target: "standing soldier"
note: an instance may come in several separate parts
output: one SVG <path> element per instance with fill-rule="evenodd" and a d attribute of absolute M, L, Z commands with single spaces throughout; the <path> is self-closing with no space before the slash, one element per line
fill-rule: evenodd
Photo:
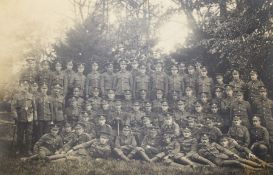
<path fill-rule="evenodd" d="M 64 110 L 65 112 L 65 101 L 64 96 L 60 93 L 63 91 L 63 87 L 61 85 L 57 84 L 54 87 L 52 97 L 53 112 L 52 110 L 53 116 L 53 122 L 59 126 L 61 130 L 65 123 L 66 118 L 65 120 Z"/>
<path fill-rule="evenodd" d="M 77 97 L 73 97 L 69 100 L 68 105 L 68 107 L 66 107 L 65 112 L 65 117 L 70 124 L 71 124 L 73 128 L 78 121 L 80 117 L 81 111 L 81 106 L 79 106 L 79 103 L 77 99 L 75 98 Z"/>
<path fill-rule="evenodd" d="M 185 108 L 187 112 L 192 112 L 194 108 L 194 105 L 193 105 L 196 101 L 197 100 L 193 93 L 193 88 L 191 86 L 187 86 L 185 90 L 185 97 L 181 98 L 185 101 Z"/>
<path fill-rule="evenodd" d="M 225 124 L 224 121 L 223 117 L 220 112 L 219 105 L 218 107 L 217 103 L 211 103 L 211 105 L 209 117 L 211 118 L 215 125 L 216 126 L 223 132 L 225 127 L 224 124 Z M 227 125 L 226 127 L 228 127 Z"/>
<path fill-rule="evenodd" d="M 52 89 L 51 89 L 53 92 L 53 88 L 58 84 L 61 85 L 62 88 L 64 88 L 65 84 L 65 75 L 63 71 L 62 70 L 62 64 L 60 62 L 56 62 L 55 65 L 55 72 L 52 73 L 51 83 Z M 63 92 L 60 93 L 63 94 Z M 51 94 L 53 93 L 52 91 Z"/>
<path fill-rule="evenodd" d="M 203 123 L 206 116 L 206 115 L 203 111 L 203 107 L 200 101 L 196 101 L 194 105 L 194 112 L 193 110 L 192 114 L 195 118 L 196 123 L 201 126 L 202 126 Z"/>
<path fill-rule="evenodd" d="M 148 98 L 150 94 L 150 87 L 151 89 L 150 84 L 151 86 L 150 82 L 150 78 L 146 73 L 146 66 L 144 64 L 140 64 L 139 67 L 139 72 L 134 78 L 133 95 L 135 99 L 139 99 L 140 93 L 139 95 L 141 89 L 142 90 L 146 90 L 147 94 Z"/>
<path fill-rule="evenodd" d="M 103 98 L 104 97 L 106 96 L 109 89 L 114 89 L 114 85 L 115 79 L 116 77 L 114 71 L 113 73 L 114 66 L 113 68 L 113 63 L 108 63 L 106 66 L 106 72 L 105 72 L 101 74 L 100 87 Z"/>
<path fill-rule="evenodd" d="M 131 68 L 132 66 L 131 74 L 134 79 L 136 76 L 137 76 L 139 72 L 138 67 L 139 69 L 139 64 L 137 59 L 133 59 L 131 62 Z"/>
<path fill-rule="evenodd" d="M 199 97 L 202 92 L 206 92 L 211 99 L 211 91 L 214 85 L 213 84 L 213 80 L 209 77 L 208 77 L 207 73 L 208 73 L 206 68 L 204 66 L 201 70 L 199 78 L 197 80 L 197 92 Z"/>
<path fill-rule="evenodd" d="M 28 91 L 29 91 L 29 86 L 28 81 L 21 81 L 20 84 L 20 92 L 18 92 L 15 96 L 12 103 L 12 110 L 14 114 L 15 121 L 17 129 L 17 149 L 16 154 L 19 154 L 23 152 L 24 144 L 24 138 L 25 140 L 26 146 L 28 154 L 31 154 L 32 143 L 32 139 L 33 121 L 37 122 L 37 115 L 34 102 L 33 97 Z"/>
<path fill-rule="evenodd" d="M 233 70 L 232 75 L 232 81 L 228 83 L 234 87 L 234 91 L 244 91 L 245 89 L 245 83 L 244 81 L 240 79 L 240 75 L 238 70 Z"/>
<path fill-rule="evenodd" d="M 225 89 L 225 85 L 223 75 L 221 74 L 216 74 L 216 78 L 215 87 L 219 87 L 223 89 Z"/>
<path fill-rule="evenodd" d="M 256 99 L 258 99 L 260 94 L 259 93 L 259 87 L 264 86 L 264 83 L 260 80 L 258 80 L 258 75 L 256 71 L 252 70 L 250 73 L 251 82 L 250 80 L 246 85 L 247 90 L 248 94 L 248 98 L 249 102 L 254 103 Z"/>
<path fill-rule="evenodd" d="M 220 129 L 214 125 L 214 123 L 211 118 L 207 117 L 204 120 L 204 125 L 200 128 L 199 133 L 199 135 L 206 134 L 207 134 L 212 142 L 219 142 L 220 138 L 222 137 L 222 133 Z"/>
<path fill-rule="evenodd" d="M 113 136 L 112 127 L 106 123 L 107 121 L 106 122 L 106 118 L 105 114 L 98 114 L 97 117 L 97 122 L 95 128 L 95 132 L 96 138 L 99 138 L 101 133 L 103 132 Z"/>
<path fill-rule="evenodd" d="M 245 126 L 241 125 L 242 120 L 241 119 L 239 115 L 235 115 L 233 119 L 232 125 L 229 129 L 227 134 L 232 138 L 240 145 L 246 147 L 248 147 L 250 143 L 250 138 L 248 129 Z"/>
<path fill-rule="evenodd" d="M 156 98 L 153 100 L 152 105 L 152 111 L 158 113 L 160 112 L 161 108 L 161 104 L 164 99 L 163 98 L 163 90 L 159 89 L 157 89 L 156 92 Z"/>
<path fill-rule="evenodd" d="M 185 86 L 188 87 L 192 87 L 193 94 L 196 95 L 196 91 L 197 79 L 194 67 L 191 65 L 190 64 L 187 68 L 188 72 L 188 74 L 186 74 L 184 78 Z"/>
<path fill-rule="evenodd" d="M 178 95 L 178 98 L 182 97 L 184 90 L 184 83 L 183 78 L 179 75 L 177 66 L 176 65 L 172 65 L 171 68 L 171 74 L 168 79 L 168 84 L 169 88 L 168 86 L 169 93 L 167 93 L 171 96 L 175 91 Z"/>
<path fill-rule="evenodd" d="M 200 101 L 203 107 L 203 112 L 207 114 L 210 112 L 210 103 L 209 94 L 206 92 L 201 92 L 200 95 Z"/>
<path fill-rule="evenodd" d="M 273 111 L 273 101 L 268 98 L 267 95 L 267 89 L 263 86 L 262 86 L 259 88 L 260 98 L 256 99 L 253 106 L 254 106 L 254 111 L 261 116 L 260 118 L 262 125 L 263 126 L 268 130 L 270 138 L 270 142 L 272 145 L 273 141 L 273 115 L 272 117 Z M 273 155 L 273 152 L 272 153 Z"/>
<path fill-rule="evenodd" d="M 36 100 L 36 105 L 38 122 L 39 132 L 39 137 L 40 137 L 49 131 L 49 126 L 52 121 L 53 123 L 53 108 L 52 99 L 48 94 L 47 96 L 48 90 L 48 86 L 45 84 L 44 83 L 41 87 L 41 93 Z"/>
<path fill-rule="evenodd" d="M 232 117 L 234 114 L 238 114 L 241 115 L 242 125 L 247 126 L 245 127 L 250 128 L 250 124 L 249 120 L 252 115 L 251 107 L 249 102 L 244 100 L 243 93 L 241 92 L 237 92 L 236 96 L 236 100 L 231 104 L 231 108 L 233 113 Z"/>
<path fill-rule="evenodd" d="M 221 106 L 221 112 L 223 116 L 224 128 L 225 126 L 224 130 L 224 133 L 226 133 L 231 125 L 232 121 L 232 106 L 235 100 L 235 97 L 233 95 L 233 86 L 231 85 L 227 85 L 226 84 L 225 89 L 226 98 L 224 98 L 222 103 Z"/>
<path fill-rule="evenodd" d="M 125 110 L 123 111 L 128 112 L 132 110 L 133 103 L 132 102 L 132 92 L 130 90 L 126 90 L 124 93 L 124 100 L 122 102 L 122 110 Z"/>
<path fill-rule="evenodd" d="M 99 67 L 97 62 L 93 62 L 91 66 L 92 71 L 87 75 L 86 80 L 86 85 L 85 89 L 86 99 L 87 99 L 94 94 L 93 93 L 93 92 L 95 88 L 100 91 L 100 81 L 101 75 L 98 70 Z"/>
<path fill-rule="evenodd" d="M 115 141 L 115 145 L 113 150 L 118 156 L 120 158 L 125 161 L 130 161 L 130 158 L 132 158 L 134 154 L 135 149 L 137 145 L 134 135 L 132 135 L 131 130 L 129 126 L 125 126 L 122 131 L 122 134 L 118 136 L 116 136 Z"/>
<path fill-rule="evenodd" d="M 22 81 L 26 81 L 25 80 L 29 82 L 30 83 L 36 82 L 37 80 L 37 72 L 35 63 L 35 59 L 31 57 L 28 57 L 26 60 L 26 62 L 27 66 L 25 70 L 24 69 L 20 76 L 20 80 Z"/>
<path fill-rule="evenodd" d="M 86 77 L 83 73 L 85 69 L 85 64 L 83 63 L 79 63 L 77 67 L 77 72 L 74 77 L 73 82 L 73 88 L 77 88 L 75 87 L 79 88 L 80 92 L 80 96 L 83 97 L 84 95 Z"/>
<path fill-rule="evenodd" d="M 184 78 L 184 77 L 186 74 L 186 67 L 184 63 L 182 61 L 181 64 L 180 62 L 178 66 L 179 74 L 182 78 Z"/>
<path fill-rule="evenodd" d="M 52 73 L 50 69 L 50 62 L 47 60 L 43 60 L 41 63 L 41 67 L 38 73 L 37 78 L 39 86 L 43 86 L 41 85 L 46 84 L 48 85 L 48 89 L 50 93 L 51 91 L 51 85 L 52 79 L 51 81 L 52 75 Z"/>
<path fill-rule="evenodd" d="M 163 62 L 162 62 L 159 60 L 155 62 L 155 70 L 151 75 L 151 95 L 152 99 L 155 99 L 156 93 L 157 90 L 160 89 L 162 90 L 165 97 L 167 97 L 168 93 L 168 78 L 167 74 L 163 71 Z"/>
<path fill-rule="evenodd" d="M 97 111 L 100 108 L 102 99 L 99 95 L 100 92 L 98 91 L 100 91 L 98 87 L 94 87 L 91 93 L 92 94 L 91 98 L 90 98 L 86 101 L 89 101 L 92 105 L 93 109 Z"/>
<path fill-rule="evenodd" d="M 127 90 L 132 90 L 133 88 L 133 78 L 129 71 L 126 70 L 127 66 L 127 64 L 126 60 L 120 60 L 119 63 L 120 67 L 120 71 L 116 73 L 116 79 L 115 77 L 114 87 L 116 91 L 116 94 L 118 98 L 123 99 L 124 97 L 124 91 Z"/>
<path fill-rule="evenodd" d="M 73 81 L 76 74 L 73 69 L 73 64 L 72 60 L 70 61 L 68 61 L 66 65 L 66 70 L 64 70 L 65 82 L 65 84 L 63 88 L 64 92 L 64 96 L 66 97 L 70 97 L 72 95 L 73 91 Z"/>

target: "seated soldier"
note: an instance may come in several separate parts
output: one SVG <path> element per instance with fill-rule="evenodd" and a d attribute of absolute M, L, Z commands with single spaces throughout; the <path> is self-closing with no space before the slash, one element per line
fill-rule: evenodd
<path fill-rule="evenodd" d="M 52 125 L 50 131 L 50 133 L 45 134 L 35 143 L 34 148 L 34 155 L 29 157 L 25 157 L 21 158 L 22 161 L 38 159 L 45 159 L 47 156 L 54 155 L 54 154 L 59 152 L 59 151 L 63 146 L 63 144 L 61 136 L 59 134 L 59 130 L 58 126 L 54 125 Z"/>
<path fill-rule="evenodd" d="M 244 147 L 248 147 L 249 143 L 250 143 L 250 139 L 249 132 L 247 128 L 240 123 L 242 123 L 241 119 L 239 115 L 235 115 L 233 118 L 232 122 L 232 126 L 229 129 L 227 135 L 231 137 L 233 139 L 240 145 Z"/>
<path fill-rule="evenodd" d="M 74 136 L 75 134 L 72 130 L 72 128 L 70 124 L 68 123 L 66 123 L 63 129 L 63 133 L 62 131 L 61 135 L 63 142 L 63 144 L 65 144 L 69 142 Z"/>
<path fill-rule="evenodd" d="M 138 138 L 140 143 L 142 143 L 142 141 L 145 135 L 147 135 L 149 131 L 150 127 L 154 126 L 153 125 L 151 121 L 150 116 L 143 116 L 142 119 L 142 125 L 140 127 L 140 131 L 139 138 Z"/>
<path fill-rule="evenodd" d="M 200 155 L 209 160 L 215 164 L 222 167 L 229 166 L 233 167 L 234 166 L 255 170 L 256 169 L 249 166 L 238 161 L 239 156 L 231 151 L 216 143 L 215 142 L 211 143 L 208 135 L 204 134 L 205 135 L 202 135 L 200 139 L 201 143 L 200 143 L 198 151 L 199 155 Z"/>
<path fill-rule="evenodd" d="M 207 117 L 206 119 L 205 117 L 204 125 L 200 128 L 199 133 L 199 135 L 205 134 L 209 135 L 210 138 L 212 142 L 218 142 L 220 138 L 222 135 L 222 133 L 220 129 L 214 125 L 214 124 L 211 118 Z"/>
<path fill-rule="evenodd" d="M 68 156 L 69 154 L 65 154 L 69 152 L 70 154 L 71 156 L 72 148 L 80 144 L 87 142 L 91 140 L 90 136 L 86 133 L 84 131 L 84 125 L 83 123 L 79 123 L 75 125 L 74 130 L 75 128 L 75 133 L 71 139 L 64 145 L 62 151 L 58 154 L 50 156 L 46 159 L 51 160 L 55 160 L 59 159 L 59 160 Z M 78 150 L 73 152 L 73 156 L 79 156 L 83 157 L 87 154 L 85 150 Z"/>
<path fill-rule="evenodd" d="M 251 150 L 238 144 L 235 140 L 229 137 L 225 136 L 223 136 L 220 140 L 220 145 L 236 154 L 238 156 L 237 160 L 241 163 L 245 164 L 254 168 L 259 168 L 263 166 L 266 166 L 271 167 L 273 166 L 255 156 L 251 151 Z"/>
<path fill-rule="evenodd" d="M 151 162 L 151 159 L 155 157 L 160 151 L 161 147 L 160 144 L 160 137 L 156 128 L 155 127 L 151 127 L 149 132 L 144 138 L 141 144 L 141 147 L 137 147 L 136 149 L 136 153 L 140 153 L 139 154 L 145 161 L 150 162 Z"/>
<path fill-rule="evenodd" d="M 90 121 L 90 118 L 87 112 L 88 111 L 82 111 L 80 117 L 80 118 L 78 123 L 80 123 L 84 124 L 84 128 L 85 132 L 86 133 L 90 135 L 90 137 L 94 137 L 95 135 L 95 130 L 94 132 L 95 125 L 94 123 Z"/>
<path fill-rule="evenodd" d="M 197 139 L 192 136 L 192 130 L 188 128 L 184 128 L 182 133 L 182 137 L 179 138 L 178 141 L 180 145 L 180 150 L 179 154 L 175 155 L 175 159 L 180 162 L 185 163 L 185 164 L 195 166 L 196 164 L 196 162 L 209 165 L 214 166 L 214 164 L 208 160 L 197 154 Z"/>
<path fill-rule="evenodd" d="M 110 157 L 111 155 L 111 143 L 110 138 L 111 140 L 111 135 L 107 132 L 101 132 L 99 136 L 99 138 L 91 140 L 87 142 L 74 146 L 70 152 L 67 152 L 72 155 L 73 155 L 73 151 L 74 152 L 81 149 L 85 149 L 87 153 L 87 158 L 98 159 L 106 159 Z M 78 160 L 82 157 L 76 156 L 69 156 L 68 160 L 69 159 L 78 159 Z"/>
<path fill-rule="evenodd" d="M 179 126 L 183 128 L 187 126 L 186 125 L 187 118 L 190 114 L 190 113 L 186 111 L 185 106 L 185 101 L 181 99 L 177 101 L 177 106 L 174 111 L 174 118 L 176 122 Z"/>
<path fill-rule="evenodd" d="M 262 126 L 261 125 L 261 120 L 259 116 L 260 115 L 254 115 L 254 117 L 252 119 L 253 127 L 251 128 L 249 132 L 250 134 L 250 147 L 254 154 L 258 157 L 264 160 L 265 159 L 268 157 L 269 143 L 269 134 L 266 128 Z"/>
<path fill-rule="evenodd" d="M 176 137 L 180 135 L 180 129 L 178 124 L 173 120 L 172 115 L 171 113 L 167 113 L 166 117 L 164 119 L 162 127 L 161 125 L 160 134 L 163 135 L 167 133 L 168 134 L 174 135 L 172 136 Z"/>
<path fill-rule="evenodd" d="M 221 114 L 220 115 L 219 105 L 218 107 L 217 103 L 212 103 L 210 107 L 211 114 L 210 112 L 209 117 L 211 118 L 215 125 L 216 126 L 223 132 L 224 130 L 224 120 Z"/>
<path fill-rule="evenodd" d="M 120 158 L 123 160 L 128 161 L 130 161 L 130 157 L 131 159 L 133 155 L 133 152 L 135 149 L 137 145 L 136 140 L 134 136 L 133 134 L 132 136 L 131 130 L 129 126 L 124 126 L 123 131 L 122 129 L 122 134 L 118 136 L 116 136 L 115 141 L 115 147 L 113 150 L 118 156 Z"/>
<path fill-rule="evenodd" d="M 161 149 L 159 153 L 151 159 L 151 162 L 162 161 L 166 164 L 169 165 L 179 166 L 181 167 L 182 165 L 175 162 L 175 156 L 179 153 L 180 149 L 180 147 L 179 143 L 172 134 L 165 134 L 161 136 L 162 138 L 161 145 Z"/>

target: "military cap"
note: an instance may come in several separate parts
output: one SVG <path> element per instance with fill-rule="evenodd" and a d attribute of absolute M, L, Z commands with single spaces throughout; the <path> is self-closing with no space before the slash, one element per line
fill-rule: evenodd
<path fill-rule="evenodd" d="M 74 129 L 83 129 L 85 127 L 83 123 L 84 122 L 79 122 L 75 125 Z"/>
<path fill-rule="evenodd" d="M 67 122 L 66 122 L 64 126 L 66 128 L 71 127 L 71 124 Z"/>
<path fill-rule="evenodd" d="M 232 74 L 235 75 L 239 75 L 239 71 L 237 70 L 233 70 Z"/>
<path fill-rule="evenodd" d="M 120 100 L 116 100 L 115 103 L 116 106 L 121 106 L 121 101 Z"/>
<path fill-rule="evenodd" d="M 109 104 L 107 100 L 103 99 L 105 100 L 102 100 L 101 104 L 104 105 L 105 104 Z"/>
<path fill-rule="evenodd" d="M 201 96 L 206 95 L 206 97 L 209 93 L 205 91 L 204 91 L 200 92 L 200 94 Z"/>
<path fill-rule="evenodd" d="M 169 112 L 168 112 L 166 116 L 165 115 L 164 119 L 169 119 L 173 117 L 173 113 Z"/>
<path fill-rule="evenodd" d="M 50 129 L 53 130 L 58 131 L 59 129 L 59 128 L 56 124 L 52 123 L 50 125 Z"/>
<path fill-rule="evenodd" d="M 108 62 L 104 65 L 107 67 L 109 66 L 113 66 L 113 62 Z"/>
<path fill-rule="evenodd" d="M 146 64 L 142 63 L 139 64 L 139 69 L 146 69 Z"/>
<path fill-rule="evenodd" d="M 255 75 L 256 74 L 257 76 L 257 72 L 253 70 L 251 70 L 250 73 L 250 75 Z"/>
<path fill-rule="evenodd" d="M 138 60 L 136 59 L 132 59 L 131 64 L 138 64 Z"/>
<path fill-rule="evenodd" d="M 156 89 L 156 93 L 163 93 L 163 90 L 161 89 Z"/>
<path fill-rule="evenodd" d="M 130 125 L 125 125 L 123 128 L 123 130 L 129 130 L 130 132 L 131 128 L 128 126 Z"/>
<path fill-rule="evenodd" d="M 267 92 L 267 89 L 263 86 L 259 86 L 259 91 L 262 92 Z"/>
<path fill-rule="evenodd" d="M 185 104 L 185 100 L 181 99 L 180 99 L 177 101 L 177 105 L 181 105 Z"/>
<path fill-rule="evenodd" d="M 195 68 L 194 67 L 193 65 L 188 65 L 188 67 L 187 68 L 191 70 Z"/>
<path fill-rule="evenodd" d="M 100 137 L 107 138 L 108 140 L 111 136 L 112 135 L 108 132 L 102 131 L 100 133 Z"/>
<path fill-rule="evenodd" d="M 93 91 L 99 91 L 100 90 L 99 87 L 93 87 Z"/>
<path fill-rule="evenodd" d="M 61 62 L 60 61 L 56 61 L 55 64 L 55 66 L 59 65 L 57 66 L 62 66 Z"/>
<path fill-rule="evenodd" d="M 201 137 L 200 138 L 210 139 L 208 138 L 210 137 L 206 134 L 201 134 Z"/>
<path fill-rule="evenodd" d="M 217 103 L 212 103 L 211 106 L 213 108 L 218 107 Z"/>
<path fill-rule="evenodd" d="M 152 117 L 148 115 L 145 115 L 140 119 L 145 120 L 150 119 Z"/>
<path fill-rule="evenodd" d="M 200 101 L 199 101 L 197 101 L 194 103 L 195 107 L 203 106 L 202 105 Z"/>
<path fill-rule="evenodd" d="M 243 93 L 241 91 L 237 91 L 236 96 L 243 96 Z"/>
<path fill-rule="evenodd" d="M 226 84 L 225 87 L 226 90 L 233 90 L 234 86 L 230 84 Z"/>
<path fill-rule="evenodd" d="M 66 62 L 67 65 L 72 64 L 73 66 L 73 62 L 74 61 L 70 60 Z"/>
<path fill-rule="evenodd" d="M 131 95 L 131 91 L 129 90 L 125 90 L 124 93 L 126 95 Z"/>
<path fill-rule="evenodd" d="M 121 59 L 120 61 L 119 59 L 119 64 L 127 64 L 127 60 L 123 59 Z"/>
<path fill-rule="evenodd" d="M 187 91 L 188 90 L 192 90 L 192 86 L 187 86 L 185 90 Z"/>
<path fill-rule="evenodd" d="M 85 67 L 85 63 L 78 63 L 77 66 L 80 67 Z"/>
<path fill-rule="evenodd" d="M 176 64 L 172 64 L 171 66 L 171 70 L 178 70 L 178 68 Z"/>
<path fill-rule="evenodd" d="M 163 65 L 163 61 L 160 59 L 156 59 L 155 61 L 155 65 L 161 64 L 162 65 Z"/>
<path fill-rule="evenodd" d="M 38 83 L 36 82 L 32 82 L 31 86 L 33 86 L 38 87 Z"/>
<path fill-rule="evenodd" d="M 259 120 L 260 121 L 261 120 L 261 116 L 259 115 L 253 115 L 252 121 L 255 120 Z"/>
<path fill-rule="evenodd" d="M 186 117 L 188 122 L 189 122 L 193 121 L 194 123 L 195 119 L 193 115 L 190 115 Z"/>
<path fill-rule="evenodd" d="M 153 126 L 150 126 L 148 127 L 149 131 L 157 131 L 159 129 L 157 127 L 152 125 Z"/>
<path fill-rule="evenodd" d="M 98 114 L 98 120 L 106 120 L 106 115 L 104 114 Z"/>
<path fill-rule="evenodd" d="M 24 85 L 30 86 L 29 85 L 29 81 L 27 80 L 21 80 L 20 79 L 19 84 Z"/>
<path fill-rule="evenodd" d="M 139 101 L 134 101 L 133 104 L 133 106 L 139 106 L 140 105 Z"/>
<path fill-rule="evenodd" d="M 62 89 L 62 86 L 60 84 L 56 84 L 54 87 L 54 89 Z"/>
<path fill-rule="evenodd" d="M 151 107 L 152 106 L 150 102 L 146 102 L 145 105 L 145 107 Z"/>
<path fill-rule="evenodd" d="M 96 62 L 92 62 L 91 65 L 97 65 L 98 67 L 98 63 Z"/>
<path fill-rule="evenodd" d="M 33 57 L 28 57 L 24 60 L 27 62 L 31 62 L 35 60 Z"/>
<path fill-rule="evenodd" d="M 108 95 L 110 93 L 114 93 L 116 92 L 112 89 L 108 89 L 107 91 Z"/>
<path fill-rule="evenodd" d="M 207 68 L 206 67 L 202 67 L 201 70 L 203 72 L 207 72 Z"/>
<path fill-rule="evenodd" d="M 41 89 L 48 89 L 48 85 L 45 83 L 44 82 L 41 86 Z"/>
<path fill-rule="evenodd" d="M 241 116 L 243 115 L 239 114 L 234 114 L 233 120 L 241 120 Z"/>
<path fill-rule="evenodd" d="M 187 127 L 183 129 L 183 133 L 187 133 L 191 132 L 191 129 L 190 129 Z"/>
<path fill-rule="evenodd" d="M 252 115 L 254 118 L 255 116 L 260 118 L 261 117 L 263 116 L 260 114 L 256 114 L 258 113 Z"/>
<path fill-rule="evenodd" d="M 161 105 L 164 105 L 162 106 L 167 105 L 168 107 L 168 103 L 167 100 L 163 99 L 161 103 Z"/>
<path fill-rule="evenodd" d="M 219 73 L 216 74 L 216 79 L 223 78 L 223 75 Z"/>
<path fill-rule="evenodd" d="M 215 91 L 218 92 L 222 92 L 223 91 L 223 87 L 219 86 L 215 86 Z"/>

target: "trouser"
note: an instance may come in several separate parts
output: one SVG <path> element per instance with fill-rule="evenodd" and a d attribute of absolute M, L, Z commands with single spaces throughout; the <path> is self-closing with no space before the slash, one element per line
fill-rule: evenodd
<path fill-rule="evenodd" d="M 49 129 L 50 121 L 45 121 L 39 120 L 38 123 L 39 134 L 39 138 L 46 133 L 50 132 L 49 131 Z"/>
<path fill-rule="evenodd" d="M 31 151 L 32 147 L 32 142 L 33 122 L 17 122 L 17 151 L 18 149 L 21 153 L 23 150 L 24 146 L 26 146 L 27 150 L 27 151 Z M 25 145 L 24 144 L 25 141 Z"/>

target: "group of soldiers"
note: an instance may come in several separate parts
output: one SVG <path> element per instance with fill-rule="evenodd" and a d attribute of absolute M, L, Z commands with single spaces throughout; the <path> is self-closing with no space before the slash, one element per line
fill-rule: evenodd
<path fill-rule="evenodd" d="M 198 165 L 221 166 L 238 166 L 251 169 L 258 169 L 264 166 L 272 166 L 268 162 L 273 154 L 271 146 L 273 142 L 273 120 L 272 116 L 273 102 L 267 96 L 267 90 L 254 69 L 249 74 L 249 82 L 244 82 L 240 77 L 239 70 L 233 70 L 231 79 L 228 83 L 220 73 L 211 78 L 205 66 L 198 62 L 187 66 L 183 63 L 173 63 L 168 69 L 161 60 L 155 60 L 152 66 L 137 60 L 128 61 L 123 59 L 118 62 L 119 70 L 114 72 L 114 64 L 110 62 L 106 63 L 104 69 L 96 62 L 91 62 L 91 71 L 85 75 L 85 63 L 78 63 L 76 67 L 73 61 L 69 61 L 64 64 L 57 61 L 53 64 L 46 60 L 37 65 L 34 58 L 26 59 L 27 67 L 22 71 L 19 86 L 12 99 L 12 109 L 17 128 L 17 154 L 27 153 L 29 157 L 25 157 L 21 160 L 45 159 L 51 161 L 58 161 L 70 159 L 103 158 L 114 158 L 126 161 L 137 159 L 149 162 L 162 162 L 170 165 L 183 166 L 187 165 L 194 166 Z"/>

